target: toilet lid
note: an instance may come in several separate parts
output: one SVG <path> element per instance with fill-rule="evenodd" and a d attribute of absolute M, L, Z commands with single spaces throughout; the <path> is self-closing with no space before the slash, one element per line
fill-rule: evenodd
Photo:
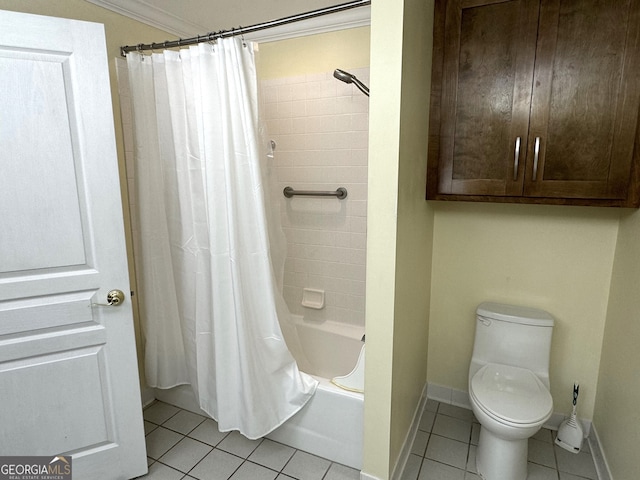
<path fill-rule="evenodd" d="M 532 371 L 517 367 L 495 364 L 487 364 L 474 375 L 471 381 L 471 389 L 473 395 L 483 410 L 499 419 L 503 419 L 516 424 L 534 424 L 546 419 L 551 414 L 553 406 L 552 398 L 547 388 Z"/>

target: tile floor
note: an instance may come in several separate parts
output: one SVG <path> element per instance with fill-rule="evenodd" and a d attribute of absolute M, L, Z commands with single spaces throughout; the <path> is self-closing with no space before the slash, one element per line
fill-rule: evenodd
<path fill-rule="evenodd" d="M 359 480 L 359 471 L 267 439 L 249 440 L 236 432 L 226 433 L 219 432 L 215 421 L 161 402 L 156 402 L 144 411 L 149 473 L 140 478 L 146 480 L 174 480 L 184 479 L 217 480 Z M 470 410 L 428 400 L 402 480 L 480 480 L 475 472 L 475 455 L 480 427 Z M 544 429 L 529 441 L 529 480 L 598 480 L 596 471 L 586 441 L 580 454 L 573 454 L 554 445 L 552 431 Z"/>
<path fill-rule="evenodd" d="M 475 468 L 475 456 L 480 430 L 480 425 L 470 410 L 434 401 L 428 399 L 411 453 L 401 480 L 480 480 Z M 580 454 L 573 454 L 553 444 L 553 432 L 547 429 L 543 429 L 529 440 L 528 473 L 528 480 L 598 480 L 594 464 L 586 441 Z"/>
<path fill-rule="evenodd" d="M 187 479 L 210 480 L 359 480 L 359 471 L 267 439 L 250 440 L 236 432 L 219 433 L 216 421 L 161 402 L 156 402 L 144 410 L 144 420 L 149 470 L 149 474 L 138 478 L 146 480 L 170 480 Z"/>

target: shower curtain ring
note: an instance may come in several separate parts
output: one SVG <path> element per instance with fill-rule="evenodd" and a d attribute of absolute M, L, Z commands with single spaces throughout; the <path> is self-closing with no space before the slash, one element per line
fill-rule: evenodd
<path fill-rule="evenodd" d="M 241 40 L 243 47 L 245 47 L 247 46 L 246 43 L 244 36 L 244 34 L 242 32 L 242 26 L 239 26 L 239 31 L 241 32 L 240 34 Z"/>
<path fill-rule="evenodd" d="M 208 41 L 207 42 L 211 47 L 212 54 L 214 51 L 215 53 L 215 47 L 216 41 L 215 32 L 210 32 L 207 36 Z"/>

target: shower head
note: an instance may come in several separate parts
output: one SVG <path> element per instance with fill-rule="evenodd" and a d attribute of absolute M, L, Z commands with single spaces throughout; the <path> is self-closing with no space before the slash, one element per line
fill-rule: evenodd
<path fill-rule="evenodd" d="M 353 83 L 358 89 L 366 95 L 369 96 L 369 88 L 365 85 L 356 77 L 352 74 L 340 69 L 336 69 L 333 74 L 335 78 L 345 83 L 349 84 Z"/>
<path fill-rule="evenodd" d="M 355 76 L 345 71 L 340 69 L 336 69 L 333 74 L 333 76 L 337 79 L 342 81 L 346 83 L 353 83 L 353 78 L 354 80 Z"/>

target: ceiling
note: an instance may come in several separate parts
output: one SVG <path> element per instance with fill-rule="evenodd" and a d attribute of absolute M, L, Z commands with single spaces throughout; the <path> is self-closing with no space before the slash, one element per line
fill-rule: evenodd
<path fill-rule="evenodd" d="M 90 2 L 163 30 L 180 38 L 186 38 L 207 33 L 252 25 L 345 3 L 348 0 L 157 0 L 87 0 Z M 368 25 L 370 16 L 370 7 L 358 7 L 338 13 L 300 22 L 286 26 L 262 31 L 268 33 L 258 33 L 244 36 L 249 40 L 262 41 L 276 40 L 293 36 L 291 32 L 296 31 L 298 35 Z M 148 39 L 156 42 L 160 39 Z"/>

